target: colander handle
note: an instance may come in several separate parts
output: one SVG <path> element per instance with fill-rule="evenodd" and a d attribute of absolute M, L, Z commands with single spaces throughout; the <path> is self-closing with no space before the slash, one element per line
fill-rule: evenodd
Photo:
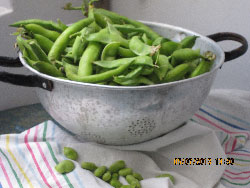
<path fill-rule="evenodd" d="M 216 42 L 218 42 L 228 40 L 235 41 L 241 43 L 241 46 L 231 51 L 229 51 L 225 52 L 225 62 L 235 59 L 241 56 L 246 53 L 246 52 L 248 48 L 248 43 L 245 37 L 236 33 L 226 32 L 219 32 L 221 33 L 217 33 L 210 35 L 206 36 Z"/>
<path fill-rule="evenodd" d="M 53 87 L 53 82 L 49 80 L 45 79 L 35 75 L 26 75 L 14 74 L 2 71 L 0 71 L 0 81 L 16 85 L 28 87 L 37 87 L 50 91 L 52 91 Z M 19 59 L 19 58 L 4 57 L 0 56 L 0 66 L 7 67 L 21 67 L 23 66 Z"/>

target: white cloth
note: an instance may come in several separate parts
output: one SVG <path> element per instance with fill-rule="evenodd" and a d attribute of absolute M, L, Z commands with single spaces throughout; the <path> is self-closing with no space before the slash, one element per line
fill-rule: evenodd
<path fill-rule="evenodd" d="M 9 164 L 10 162 L 13 168 L 20 180 L 23 187 L 49 187 L 101 188 L 113 188 L 109 184 L 96 177 L 90 172 L 81 168 L 79 164 L 83 161 L 93 162 L 98 166 L 103 165 L 110 166 L 115 160 L 124 160 L 128 167 L 141 174 L 145 178 L 141 182 L 142 188 L 214 188 L 225 188 L 220 182 L 227 165 L 216 165 L 216 158 L 226 159 L 227 157 L 221 144 L 225 134 L 194 122 L 194 120 L 189 122 L 185 125 L 163 136 L 143 143 L 126 146 L 109 146 L 80 141 L 75 137 L 62 129 L 51 121 L 45 122 L 31 129 L 20 134 L 5 135 L 1 135 L 0 140 L 0 147 L 1 151 L 0 156 L 0 182 L 3 187 L 10 187 L 10 182 L 15 188 L 20 186 Z M 79 155 L 78 161 L 74 162 L 76 167 L 74 171 L 64 176 L 60 175 L 54 170 L 54 166 L 59 162 L 65 159 L 62 152 L 64 146 L 75 148 Z M 221 104 L 216 100 L 225 101 L 219 107 L 227 108 L 226 102 L 233 100 L 234 95 L 227 95 L 228 99 L 221 97 L 221 92 L 225 96 L 223 91 L 214 91 L 207 100 L 211 104 L 215 103 L 214 105 Z M 175 165 L 174 158 L 189 159 L 201 159 L 206 160 L 206 165 L 191 164 Z M 247 115 L 249 111 L 250 106 L 246 105 L 246 100 L 250 99 L 250 94 L 246 92 L 244 96 L 239 107 L 243 114 Z M 153 178 L 162 173 L 168 173 L 174 176 L 175 181 L 173 185 L 169 178 Z M 5 174 L 3 169 L 5 169 L 9 177 L 9 181 Z M 214 93 L 220 96 L 219 99 L 215 97 Z M 120 181 L 126 183 L 124 179 Z"/>

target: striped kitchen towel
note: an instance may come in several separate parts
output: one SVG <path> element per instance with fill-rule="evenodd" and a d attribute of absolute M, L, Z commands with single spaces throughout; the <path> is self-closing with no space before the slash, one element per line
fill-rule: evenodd
<path fill-rule="evenodd" d="M 102 145 L 91 143 L 81 142 L 72 135 L 58 126 L 53 121 L 47 121 L 19 134 L 0 135 L 0 188 L 29 188 L 52 188 L 56 187 L 63 188 L 112 188 L 110 185 L 93 176 L 91 172 L 81 169 L 79 162 L 84 161 L 92 161 L 99 165 L 105 165 L 109 166 L 113 161 L 120 159 L 125 160 L 128 166 L 141 173 L 146 178 L 142 182 L 142 188 L 165 188 L 174 187 L 179 188 L 246 187 L 250 187 L 250 143 L 249 139 L 250 135 L 250 93 L 241 91 L 229 90 L 213 90 L 210 94 L 204 104 L 200 109 L 186 125 L 164 136 L 145 143 L 129 146 L 119 147 L 105 147 Z M 69 146 L 75 148 L 79 153 L 79 161 L 75 163 L 76 169 L 69 174 L 61 175 L 55 171 L 54 166 L 59 162 L 65 159 L 62 151 L 64 146 Z M 173 157 L 183 157 L 186 156 L 201 156 L 206 157 L 217 156 L 217 164 L 202 166 L 173 165 Z M 153 178 L 155 175 L 168 172 L 172 174 L 176 179 L 174 186 L 168 178 Z M 234 163 L 222 164 L 226 158 L 232 159 Z M 121 178 L 121 182 L 127 183 Z M 182 155 L 177 156 L 177 152 Z"/>
<path fill-rule="evenodd" d="M 228 165 L 221 179 L 222 184 L 228 187 L 246 187 L 250 188 L 250 93 L 246 91 L 230 90 L 213 90 L 210 94 L 206 101 L 195 115 L 193 116 L 192 120 L 200 124 L 215 130 L 220 141 L 228 158 L 234 158 L 234 165 Z"/>

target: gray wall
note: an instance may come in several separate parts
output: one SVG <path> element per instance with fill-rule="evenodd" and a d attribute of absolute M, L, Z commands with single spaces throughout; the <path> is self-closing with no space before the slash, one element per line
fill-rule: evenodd
<path fill-rule="evenodd" d="M 160 22 L 178 26 L 192 30 L 203 35 L 207 35 L 219 32 L 236 32 L 246 37 L 250 42 L 250 0 L 244 0 L 239 1 L 231 0 L 208 0 L 210 1 L 202 0 L 112 0 L 110 6 L 112 10 L 134 19 Z M 246 90 L 250 91 L 250 51 L 248 51 L 246 55 L 230 62 L 226 63 L 220 71 L 219 69 L 213 88 L 226 88 Z M 228 42 L 219 43 L 227 51 L 239 46 L 238 43 Z"/>
<path fill-rule="evenodd" d="M 55 20 L 59 17 L 65 24 L 70 23 L 78 20 L 83 17 L 80 11 L 66 11 L 61 9 L 69 0 L 13 0 L 0 0 L 0 40 L 1 38 L 0 47 L 0 56 L 5 56 L 16 57 L 17 55 L 16 51 L 13 46 L 15 42 L 15 36 L 10 36 L 10 32 L 11 33 L 15 32 L 15 28 L 8 27 L 9 24 L 19 20 L 33 18 L 37 18 L 51 20 Z M 0 82 L 0 111 L 6 109 L 10 108 L 39 102 L 35 94 L 34 89 L 25 87 L 18 86 L 14 86 Z M 23 68 L 16 69 L 4 68 L 0 67 L 0 71 L 8 71 L 13 73 L 24 74 L 29 74 L 30 72 Z M 75 5 L 81 4 L 82 0 L 70 0 Z"/>

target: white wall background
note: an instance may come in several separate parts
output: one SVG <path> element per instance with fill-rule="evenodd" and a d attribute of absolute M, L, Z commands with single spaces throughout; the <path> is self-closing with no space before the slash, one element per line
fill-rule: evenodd
<path fill-rule="evenodd" d="M 236 1 L 234 0 L 111 0 L 111 9 L 121 14 L 134 19 L 160 22 L 178 26 L 192 30 L 203 35 L 213 34 L 219 32 L 236 32 L 246 37 L 249 43 L 250 41 L 250 0 L 244 0 Z M 246 90 L 250 91 L 250 50 L 248 50 L 247 54 L 237 59 L 224 64 L 223 68 L 218 72 L 213 88 L 225 88 Z M 231 50 L 239 46 L 238 43 L 229 42 L 219 43 L 226 50 Z"/>
<path fill-rule="evenodd" d="M 37 18 L 42 19 L 52 20 L 56 21 L 59 17 L 65 24 L 77 21 L 83 17 L 80 11 L 66 11 L 61 9 L 69 0 L 0 0 L 0 51 L 0 56 L 5 56 L 16 57 L 17 55 L 15 48 L 14 50 L 15 37 L 9 34 L 15 32 L 15 28 L 8 27 L 9 24 L 23 19 Z M 11 85 L 0 82 L 0 111 L 6 109 L 10 108 L 39 102 L 35 94 L 34 89 L 25 87 Z M 29 74 L 30 72 L 23 68 L 16 69 L 4 68 L 0 67 L 0 71 L 6 71 L 19 74 Z M 82 0 L 71 0 L 69 1 L 76 5 L 81 4 Z"/>
<path fill-rule="evenodd" d="M 179 26 L 192 30 L 204 35 L 212 34 L 218 32 L 228 31 L 238 33 L 244 36 L 250 41 L 250 0 L 244 0 L 239 1 L 231 0 L 211 0 L 207 1 L 203 0 L 115 0 L 111 1 L 111 9 L 131 18 L 136 19 L 161 22 Z M 15 37 L 9 35 L 16 30 L 7 26 L 9 24 L 19 20 L 31 18 L 50 19 L 55 20 L 59 17 L 64 23 L 69 23 L 79 19 L 82 17 L 81 13 L 76 11 L 65 11 L 60 8 L 69 1 L 67 0 L 0 0 L 0 56 L 9 56 L 16 57 L 17 55 L 13 47 L 15 41 Z M 246 90 L 250 91 L 250 51 L 245 55 L 224 65 L 222 69 L 218 71 L 217 77 L 213 86 L 215 88 L 231 88 Z M 33 103 L 37 103 L 38 101 L 32 88 L 14 86 L 0 82 L 0 110 Z M 22 74 L 27 74 L 30 72 L 22 68 L 18 69 L 0 68 L 0 72 L 1 70 Z M 228 43 L 223 43 L 223 47 L 228 50 L 233 48 L 238 44 L 226 42 Z M 82 0 L 70 0 L 73 4 L 79 4 Z"/>

